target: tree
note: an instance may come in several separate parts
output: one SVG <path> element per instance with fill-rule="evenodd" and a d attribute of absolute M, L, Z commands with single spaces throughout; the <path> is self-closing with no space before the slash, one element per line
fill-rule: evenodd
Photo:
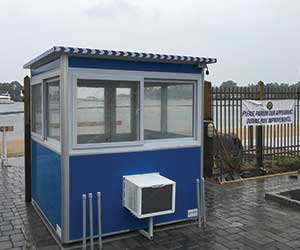
<path fill-rule="evenodd" d="M 14 81 L 10 83 L 0 83 L 0 95 L 8 93 L 13 101 L 23 101 L 22 94 L 21 94 L 23 90 L 23 86 L 18 82 L 16 81 Z"/>
<path fill-rule="evenodd" d="M 287 83 L 280 83 L 280 84 L 276 82 L 273 83 L 269 83 L 265 84 L 266 87 L 270 87 L 283 88 L 288 88 L 289 86 L 293 86 Z"/>
<path fill-rule="evenodd" d="M 228 81 L 223 82 L 220 87 L 223 88 L 230 88 L 237 87 L 237 83 L 231 80 L 226 80 Z"/>

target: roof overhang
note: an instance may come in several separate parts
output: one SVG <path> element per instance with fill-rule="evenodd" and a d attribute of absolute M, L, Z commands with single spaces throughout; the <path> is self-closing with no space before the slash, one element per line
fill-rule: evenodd
<path fill-rule="evenodd" d="M 54 58 L 58 57 L 63 54 L 67 54 L 69 55 L 90 57 L 105 58 L 124 60 L 133 60 L 144 61 L 177 63 L 188 64 L 196 64 L 199 66 L 203 65 L 204 68 L 208 64 L 217 63 L 217 58 L 197 57 L 187 56 L 171 55 L 150 53 L 136 52 L 123 51 L 107 50 L 94 49 L 84 48 L 66 47 L 60 46 L 54 46 L 39 56 L 33 59 L 24 65 L 23 68 L 28 69 L 34 66 L 50 60 Z"/>

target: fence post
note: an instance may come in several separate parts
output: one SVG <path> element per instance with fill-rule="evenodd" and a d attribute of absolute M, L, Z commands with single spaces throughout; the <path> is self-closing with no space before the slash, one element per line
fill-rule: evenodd
<path fill-rule="evenodd" d="M 260 170 L 258 169 L 263 168 L 263 130 L 262 126 L 256 126 L 256 160 L 257 170 Z M 263 100 L 264 98 L 264 83 L 261 81 L 259 81 L 257 85 L 258 92 L 257 93 L 257 99 L 259 100 Z"/>
<path fill-rule="evenodd" d="M 24 94 L 23 92 L 24 100 L 24 127 L 25 133 L 24 148 L 25 170 L 25 202 L 31 202 L 31 149 L 31 125 L 30 104 L 30 79 L 27 75 L 24 79 Z"/>
<path fill-rule="evenodd" d="M 204 139 L 203 151 L 204 155 L 202 156 L 204 160 L 203 159 L 204 165 L 203 167 L 204 171 L 204 176 L 207 177 L 212 177 L 213 173 L 213 137 L 209 137 L 208 134 L 208 126 L 212 121 L 212 95 L 211 82 L 205 81 L 204 82 L 204 118 L 203 116 L 204 122 L 204 129 L 203 133 Z"/>

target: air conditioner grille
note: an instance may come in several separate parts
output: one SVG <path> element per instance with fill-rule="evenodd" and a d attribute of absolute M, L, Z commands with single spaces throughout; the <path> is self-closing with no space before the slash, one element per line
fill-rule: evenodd
<path fill-rule="evenodd" d="M 142 214 L 154 213 L 162 211 L 171 210 L 172 210 L 173 185 L 168 185 L 166 186 L 152 188 L 154 187 L 143 188 L 142 191 Z"/>
<path fill-rule="evenodd" d="M 138 187 L 131 182 L 125 179 L 124 182 L 124 188 L 125 202 L 125 206 L 129 208 L 134 212 L 137 213 L 138 211 Z"/>
<path fill-rule="evenodd" d="M 156 173 L 150 173 L 152 174 L 131 175 L 123 177 L 123 203 L 126 208 L 139 218 L 143 218 L 172 213 L 176 212 L 175 211 L 175 197 L 176 183 L 173 181 Z"/>

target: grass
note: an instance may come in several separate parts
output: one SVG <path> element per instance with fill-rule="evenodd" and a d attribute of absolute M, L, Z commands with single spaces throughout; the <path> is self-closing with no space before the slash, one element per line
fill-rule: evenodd
<path fill-rule="evenodd" d="M 280 158 L 274 159 L 276 165 L 277 165 L 284 168 L 291 168 L 295 169 L 296 168 L 300 169 L 300 157 L 296 156 L 298 157 L 289 158 L 291 157 Z"/>

